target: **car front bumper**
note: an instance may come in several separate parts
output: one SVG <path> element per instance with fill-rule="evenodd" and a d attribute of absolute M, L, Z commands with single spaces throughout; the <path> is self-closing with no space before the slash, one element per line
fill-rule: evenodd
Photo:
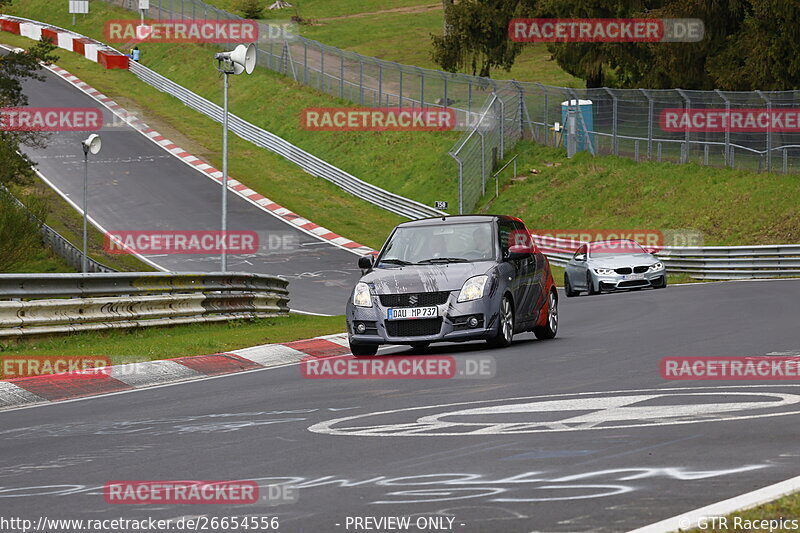
<path fill-rule="evenodd" d="M 446 342 L 457 342 L 489 338 L 497 334 L 499 306 L 490 295 L 468 302 L 457 302 L 459 291 L 451 291 L 446 303 L 435 306 L 439 317 L 401 320 L 387 320 L 388 306 L 382 305 L 378 296 L 372 295 L 372 307 L 360 307 L 348 302 L 346 313 L 347 328 L 350 342 L 354 344 L 392 344 L 407 345 L 419 343 Z M 475 317 L 479 323 L 474 327 L 469 326 L 470 317 Z M 356 328 L 360 324 L 365 324 L 366 330 L 360 334 Z"/>
<path fill-rule="evenodd" d="M 620 274 L 602 275 L 595 273 L 594 276 L 598 283 L 598 289 L 608 291 L 652 287 L 659 287 L 666 284 L 666 271 L 663 269 L 655 272 L 645 272 L 640 279 L 631 279 L 631 274 L 622 275 Z"/>

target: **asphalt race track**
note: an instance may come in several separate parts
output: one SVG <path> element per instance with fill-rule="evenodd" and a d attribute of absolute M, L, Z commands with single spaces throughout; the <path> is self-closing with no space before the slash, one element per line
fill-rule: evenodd
<path fill-rule="evenodd" d="M 117 118 L 118 124 L 101 130 L 103 145 L 101 153 L 89 159 L 89 215 L 107 231 L 172 230 L 220 230 L 221 186 L 177 158 Z M 262 245 L 256 254 L 228 256 L 228 270 L 280 275 L 290 281 L 291 309 L 314 313 L 342 314 L 345 301 L 360 273 L 357 267 L 357 255 L 323 241 L 298 229 L 229 192 L 228 199 L 228 230 L 257 231 Z M 38 164 L 38 170 L 58 189 L 82 208 L 84 167 L 80 143 L 88 134 L 84 132 L 54 132 L 45 150 L 26 149 L 26 153 Z M 94 107 L 104 109 L 104 124 L 112 124 L 113 114 L 94 100 L 51 72 L 45 70 L 46 82 L 30 81 L 23 85 L 32 107 Z M 220 271 L 220 255 L 180 254 L 147 257 L 166 270 L 183 271 Z"/>
<path fill-rule="evenodd" d="M 128 393 L 0 413 L 0 506 L 8 516 L 74 518 L 157 517 L 254 515 L 279 517 L 281 532 L 346 531 L 347 516 L 435 516 L 455 518 L 451 529 L 423 529 L 474 532 L 581 531 L 625 531 L 792 477 L 800 474 L 797 414 L 800 410 L 800 386 L 789 382 L 663 381 L 658 363 L 665 356 L 744 356 L 800 352 L 796 318 L 800 315 L 800 280 L 705 284 L 562 300 L 559 337 L 539 342 L 529 334 L 519 337 L 510 348 L 488 351 L 483 343 L 434 347 L 432 353 L 464 358 L 485 354 L 496 358 L 496 376 L 485 379 L 411 380 L 304 380 L 297 365 Z M 108 505 L 101 492 L 106 481 L 148 479 L 257 480 L 264 485 L 289 481 L 299 489 L 297 502 L 274 506 L 261 503 L 243 506 Z"/>

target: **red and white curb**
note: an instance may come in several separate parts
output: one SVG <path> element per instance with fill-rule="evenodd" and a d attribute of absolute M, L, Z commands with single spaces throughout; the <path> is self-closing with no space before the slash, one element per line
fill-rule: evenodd
<path fill-rule="evenodd" d="M 0 410 L 16 408 L 138 389 L 240 372 L 280 366 L 296 363 L 307 357 L 330 357 L 351 355 L 346 334 L 335 334 L 315 338 L 279 344 L 270 344 L 246 348 L 218 354 L 182 357 L 170 359 L 119 365 L 108 367 L 105 372 L 89 377 L 77 377 L 70 374 L 37 376 L 0 381 Z"/>
<path fill-rule="evenodd" d="M 142 121 L 133 113 L 129 112 L 110 98 L 66 70 L 55 65 L 43 65 L 48 69 L 100 103 L 135 129 L 168 152 L 210 179 L 218 183 L 222 183 L 222 172 L 178 146 Z M 301 216 L 263 196 L 235 179 L 228 177 L 228 185 L 231 191 L 260 209 L 323 241 L 358 255 L 375 254 L 375 250 L 344 237 Z M 71 45 L 67 47 L 64 35 L 70 37 L 69 44 L 80 39 L 89 40 L 80 35 L 59 30 L 59 43 L 65 40 L 65 49 L 72 50 Z M 36 32 L 28 31 L 22 35 L 39 41 L 44 35 L 40 30 Z M 50 27 L 41 23 L 29 21 L 21 25 L 33 26 Z M 97 61 L 96 55 L 86 56 L 89 60 Z M 0 16 L 0 21 L 11 18 Z M 5 29 L 1 23 L 0 28 Z"/>

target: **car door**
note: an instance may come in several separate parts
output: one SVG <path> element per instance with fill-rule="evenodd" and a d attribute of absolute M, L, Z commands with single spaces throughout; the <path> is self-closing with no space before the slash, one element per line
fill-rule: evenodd
<path fill-rule="evenodd" d="M 518 221 L 506 220 L 501 220 L 499 224 L 499 232 L 501 248 L 504 260 L 511 266 L 510 275 L 513 279 L 509 283 L 515 305 L 515 322 L 519 327 L 534 319 L 535 289 L 535 278 L 536 267 L 534 254 L 529 254 L 524 258 L 505 260 L 510 246 L 515 244 L 530 245 L 530 237 L 524 225 Z"/>
<path fill-rule="evenodd" d="M 571 284 L 574 289 L 588 290 L 588 287 L 586 281 L 588 244 L 583 244 L 578 248 L 567 266 L 567 272 Z"/>

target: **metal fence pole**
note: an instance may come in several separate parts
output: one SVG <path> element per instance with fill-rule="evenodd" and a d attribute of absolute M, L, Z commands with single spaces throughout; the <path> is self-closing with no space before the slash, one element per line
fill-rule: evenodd
<path fill-rule="evenodd" d="M 767 103 L 767 107 L 769 119 L 769 125 L 766 134 L 766 164 L 767 172 L 771 172 L 772 148 L 772 102 L 761 90 L 754 91 Z"/>
<path fill-rule="evenodd" d="M 424 73 L 421 68 L 417 67 L 419 73 L 420 79 L 420 107 L 424 107 L 425 103 L 424 97 L 425 87 L 425 78 Z"/>
<path fill-rule="evenodd" d="M 320 72 L 319 87 L 320 91 L 324 92 L 324 78 L 325 74 L 324 69 L 324 49 L 322 45 L 320 44 L 321 61 Z"/>
<path fill-rule="evenodd" d="M 307 41 L 303 41 L 304 52 L 303 56 L 304 68 L 303 75 L 304 85 L 308 85 L 308 46 Z"/>
<path fill-rule="evenodd" d="M 484 132 L 478 130 L 481 140 L 481 166 L 482 190 L 482 194 L 485 194 L 486 180 L 486 174 L 485 145 Z"/>
<path fill-rule="evenodd" d="M 617 126 L 618 124 L 618 100 L 615 94 L 609 88 L 605 87 L 603 89 L 611 96 L 612 100 L 612 151 L 614 155 L 619 155 L 618 150 Z"/>
<path fill-rule="evenodd" d="M 647 155 L 648 159 L 650 159 L 652 154 L 653 126 L 653 118 L 654 104 L 653 100 L 650 96 L 645 89 L 639 89 L 646 97 L 648 101 L 648 132 Z"/>
<path fill-rule="evenodd" d="M 549 126 L 548 121 L 548 95 L 546 90 L 543 84 L 536 82 L 538 83 L 534 83 L 543 91 L 544 98 L 543 113 L 543 122 L 545 130 L 545 138 L 546 142 L 549 137 L 547 134 L 547 130 Z"/>
<path fill-rule="evenodd" d="M 458 158 L 456 154 L 450 153 L 449 155 L 455 159 L 457 163 L 458 169 L 458 213 L 463 215 L 463 164 L 462 160 Z"/>
<path fill-rule="evenodd" d="M 685 136 L 684 150 L 682 152 L 682 158 L 681 163 L 688 163 L 689 158 L 690 142 L 690 133 L 689 122 L 687 121 Z M 674 89 L 682 96 L 685 102 L 684 110 L 687 116 L 690 116 L 691 108 L 691 101 L 686 95 L 683 89 L 678 88 Z"/>
<path fill-rule="evenodd" d="M 501 160 L 504 159 L 504 123 L 505 119 L 504 108 L 504 103 L 502 98 L 498 98 L 500 105 L 500 116 L 499 120 L 500 124 L 500 151 L 499 155 Z"/>
<path fill-rule="evenodd" d="M 364 94 L 363 73 L 363 68 L 364 64 L 362 59 L 359 57 L 359 104 L 363 106 L 364 102 Z"/>
<path fill-rule="evenodd" d="M 344 54 L 340 52 L 340 98 L 344 100 Z"/>
<path fill-rule="evenodd" d="M 725 131 L 725 137 L 724 160 L 726 165 L 730 164 L 729 160 L 730 158 L 730 127 L 729 122 L 728 126 Z M 725 103 L 726 111 L 726 116 L 728 117 L 728 121 L 730 120 L 730 102 L 728 98 L 719 90 L 715 88 L 715 92 L 722 98 Z"/>
<path fill-rule="evenodd" d="M 398 64 L 399 76 L 399 100 L 398 107 L 402 107 L 402 103 L 403 83 L 403 73 L 402 69 Z"/>

